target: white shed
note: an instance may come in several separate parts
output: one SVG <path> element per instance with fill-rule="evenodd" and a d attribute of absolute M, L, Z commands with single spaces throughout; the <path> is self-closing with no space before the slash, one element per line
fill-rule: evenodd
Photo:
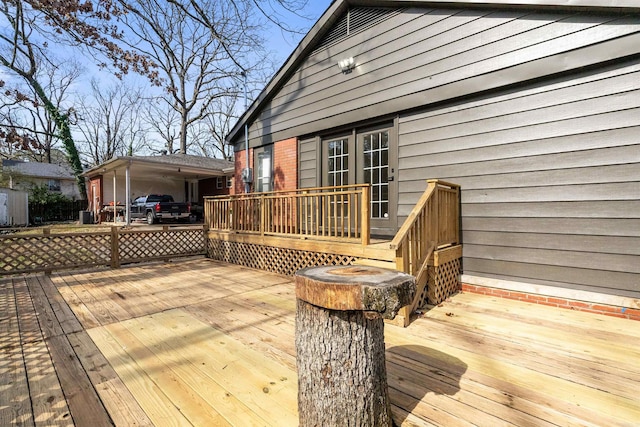
<path fill-rule="evenodd" d="M 29 214 L 28 203 L 28 192 L 4 188 L 0 188 L 0 226 L 24 226 L 28 225 Z"/>

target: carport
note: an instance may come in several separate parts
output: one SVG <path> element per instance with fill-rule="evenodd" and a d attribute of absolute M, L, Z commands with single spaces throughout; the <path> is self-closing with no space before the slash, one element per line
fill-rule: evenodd
<path fill-rule="evenodd" d="M 126 225 L 130 224 L 131 199 L 140 195 L 151 193 L 171 194 L 177 201 L 196 202 L 204 195 L 228 194 L 229 190 L 228 182 L 234 174 L 234 163 L 226 160 L 181 154 L 171 155 L 145 156 L 120 156 L 89 169 L 82 174 L 88 181 L 88 190 L 89 210 L 94 212 L 95 218 L 105 209 L 113 209 L 113 222 L 125 220 Z"/>

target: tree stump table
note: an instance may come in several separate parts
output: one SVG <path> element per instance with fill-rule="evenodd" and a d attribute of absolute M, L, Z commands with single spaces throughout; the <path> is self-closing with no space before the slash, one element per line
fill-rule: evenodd
<path fill-rule="evenodd" d="M 296 342 L 298 377 L 298 405 L 300 426 L 392 426 L 385 366 L 384 319 L 393 319 L 400 308 L 412 302 L 416 289 L 414 277 L 400 272 L 365 266 L 331 266 L 307 268 L 297 272 L 295 278 L 297 303 L 296 322 Z"/>

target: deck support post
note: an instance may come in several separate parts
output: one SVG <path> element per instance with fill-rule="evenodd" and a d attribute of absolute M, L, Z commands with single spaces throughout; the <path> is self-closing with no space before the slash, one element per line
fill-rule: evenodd
<path fill-rule="evenodd" d="M 412 302 L 415 292 L 415 278 L 405 273 L 366 266 L 330 266 L 309 268 L 298 271 L 295 276 L 297 305 L 295 338 L 296 342 L 298 377 L 298 406 L 300 426 L 331 426 L 348 425 L 371 426 L 392 426 L 385 365 L 384 319 L 393 319 L 401 307 Z"/>

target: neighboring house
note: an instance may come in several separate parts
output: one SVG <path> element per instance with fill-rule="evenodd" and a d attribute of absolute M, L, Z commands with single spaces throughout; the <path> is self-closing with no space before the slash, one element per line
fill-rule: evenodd
<path fill-rule="evenodd" d="M 15 189 L 29 191 L 31 187 L 44 185 L 51 192 L 58 193 L 74 200 L 78 200 L 83 198 L 80 193 L 77 185 L 77 181 L 70 167 L 65 165 L 17 160 L 10 160 L 4 159 L 2 162 L 2 173 L 9 176 L 9 187 Z"/>
<path fill-rule="evenodd" d="M 635 0 L 527 0 L 367 1 L 335 0 L 228 135 L 235 147 L 236 191 L 242 189 L 241 170 L 248 165 L 254 170 L 253 190 L 260 191 L 359 183 L 372 184 L 372 223 L 376 234 L 392 235 L 403 222 L 426 187 L 425 179 L 438 178 L 462 185 L 463 284 L 470 285 L 599 302 L 628 307 L 640 307 L 640 4 Z M 244 124 L 249 127 L 249 148 L 244 146 Z"/>
<path fill-rule="evenodd" d="M 148 194 L 171 194 L 176 201 L 191 202 L 195 214 L 202 205 L 203 197 L 228 194 L 232 188 L 234 165 L 231 161 L 181 154 L 146 156 L 127 156 L 117 157 L 85 171 L 84 175 L 88 181 L 89 209 L 97 214 L 103 207 L 113 203 L 123 206 L 137 197 Z"/>

